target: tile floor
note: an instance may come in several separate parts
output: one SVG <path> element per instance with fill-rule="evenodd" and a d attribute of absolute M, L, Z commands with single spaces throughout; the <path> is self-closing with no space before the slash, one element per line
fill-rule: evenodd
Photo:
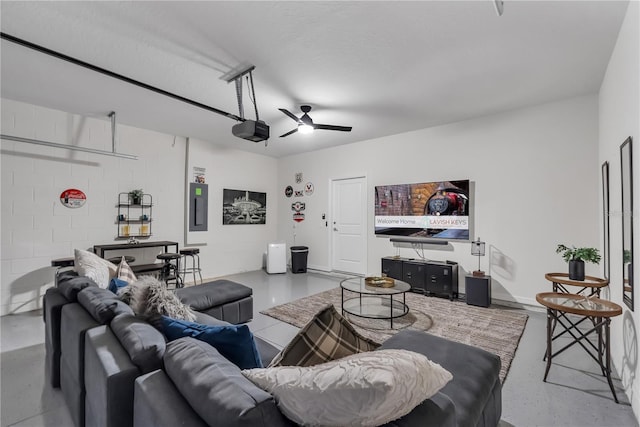
<path fill-rule="evenodd" d="M 503 388 L 503 409 L 501 427 L 556 426 L 634 427 L 638 424 L 618 380 L 614 381 L 621 404 L 614 403 L 606 381 L 593 361 L 577 346 L 554 359 L 547 383 L 542 382 L 545 364 L 542 360 L 545 338 L 545 314 L 540 311 L 528 311 L 529 320 Z M 73 427 L 59 389 L 53 389 L 44 382 L 44 326 L 40 311 L 0 317 L 0 375 L 0 427 Z M 258 313 L 264 309 L 339 286 L 341 277 L 320 273 L 270 275 L 263 271 L 254 271 L 226 277 L 254 288 L 254 318 L 249 324 L 254 334 L 281 348 L 297 333 L 297 328 Z"/>

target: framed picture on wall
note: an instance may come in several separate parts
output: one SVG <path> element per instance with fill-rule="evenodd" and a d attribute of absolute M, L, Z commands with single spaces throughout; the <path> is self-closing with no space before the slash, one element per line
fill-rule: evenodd
<path fill-rule="evenodd" d="M 602 175 L 603 217 L 603 262 L 604 276 L 606 279 L 610 279 L 610 209 L 609 186 L 609 162 L 605 161 L 602 165 Z"/>
<path fill-rule="evenodd" d="M 266 224 L 266 213 L 267 197 L 266 193 L 245 190 L 223 189 L 223 225 L 261 224 Z"/>
<path fill-rule="evenodd" d="M 634 274 L 633 270 L 634 260 L 633 233 L 633 199 L 632 138 L 628 137 L 620 147 L 621 171 L 622 209 L 622 239 L 623 279 L 623 300 L 630 309 L 634 311 Z"/>

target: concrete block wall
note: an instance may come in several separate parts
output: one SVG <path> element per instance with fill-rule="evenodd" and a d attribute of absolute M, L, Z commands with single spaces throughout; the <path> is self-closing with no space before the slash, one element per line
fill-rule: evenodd
<path fill-rule="evenodd" d="M 87 249 L 96 244 L 116 243 L 116 206 L 118 193 L 140 188 L 153 196 L 153 239 L 181 241 L 183 236 L 184 212 L 184 171 L 186 143 L 184 138 L 159 133 L 123 125 L 117 125 L 116 151 L 139 156 L 137 161 L 38 145 L 2 140 L 1 163 L 1 253 L 0 315 L 39 308 L 41 304 L 41 296 L 47 287 L 52 285 L 55 270 L 49 266 L 52 259 L 72 256 L 74 248 Z M 5 134 L 109 151 L 112 145 L 110 121 L 109 117 L 86 117 L 6 99 L 1 99 L 1 132 Z M 74 209 L 66 208 L 60 201 L 60 194 L 69 187 L 84 191 L 88 199 L 83 207 Z M 155 257 L 147 251 L 142 256 Z"/>

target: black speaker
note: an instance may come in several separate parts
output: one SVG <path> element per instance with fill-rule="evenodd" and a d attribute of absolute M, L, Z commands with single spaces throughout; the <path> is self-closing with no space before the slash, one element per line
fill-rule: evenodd
<path fill-rule="evenodd" d="M 484 307 L 489 307 L 491 304 L 491 276 L 473 276 L 469 275 L 465 277 L 465 282 L 466 302 L 468 305 L 472 305 Z"/>

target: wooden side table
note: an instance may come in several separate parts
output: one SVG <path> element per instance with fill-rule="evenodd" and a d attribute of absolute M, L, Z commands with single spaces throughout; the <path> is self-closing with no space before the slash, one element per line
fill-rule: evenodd
<path fill-rule="evenodd" d="M 599 298 L 601 288 L 608 286 L 609 282 L 608 279 L 604 279 L 592 276 L 585 276 L 585 280 L 581 281 L 569 279 L 569 273 L 546 273 L 545 278 L 553 283 L 553 292 L 568 293 L 580 293 L 587 289 L 591 289 L 589 296 L 597 295 Z M 570 291 L 568 287 L 579 287 L 582 288 L 575 292 Z"/>
<path fill-rule="evenodd" d="M 606 378 L 616 403 L 619 403 L 611 378 L 610 353 L 610 319 L 621 314 L 623 309 L 618 305 L 609 301 L 600 299 L 594 296 L 590 297 L 568 293 L 547 292 L 536 294 L 536 301 L 547 308 L 547 343 L 545 357 L 547 362 L 543 381 L 546 381 L 551 365 L 552 358 L 560 354 L 575 344 L 579 344 L 599 365 L 603 374 Z M 567 333 L 572 336 L 573 340 L 554 353 L 552 349 L 553 341 Z M 593 325 L 588 331 L 584 332 L 577 327 L 586 320 L 591 320 Z M 587 338 L 594 332 L 597 336 L 597 345 Z M 556 325 L 561 325 L 563 330 L 554 336 Z M 575 321 L 566 315 L 571 314 L 578 316 L 579 320 Z"/>

